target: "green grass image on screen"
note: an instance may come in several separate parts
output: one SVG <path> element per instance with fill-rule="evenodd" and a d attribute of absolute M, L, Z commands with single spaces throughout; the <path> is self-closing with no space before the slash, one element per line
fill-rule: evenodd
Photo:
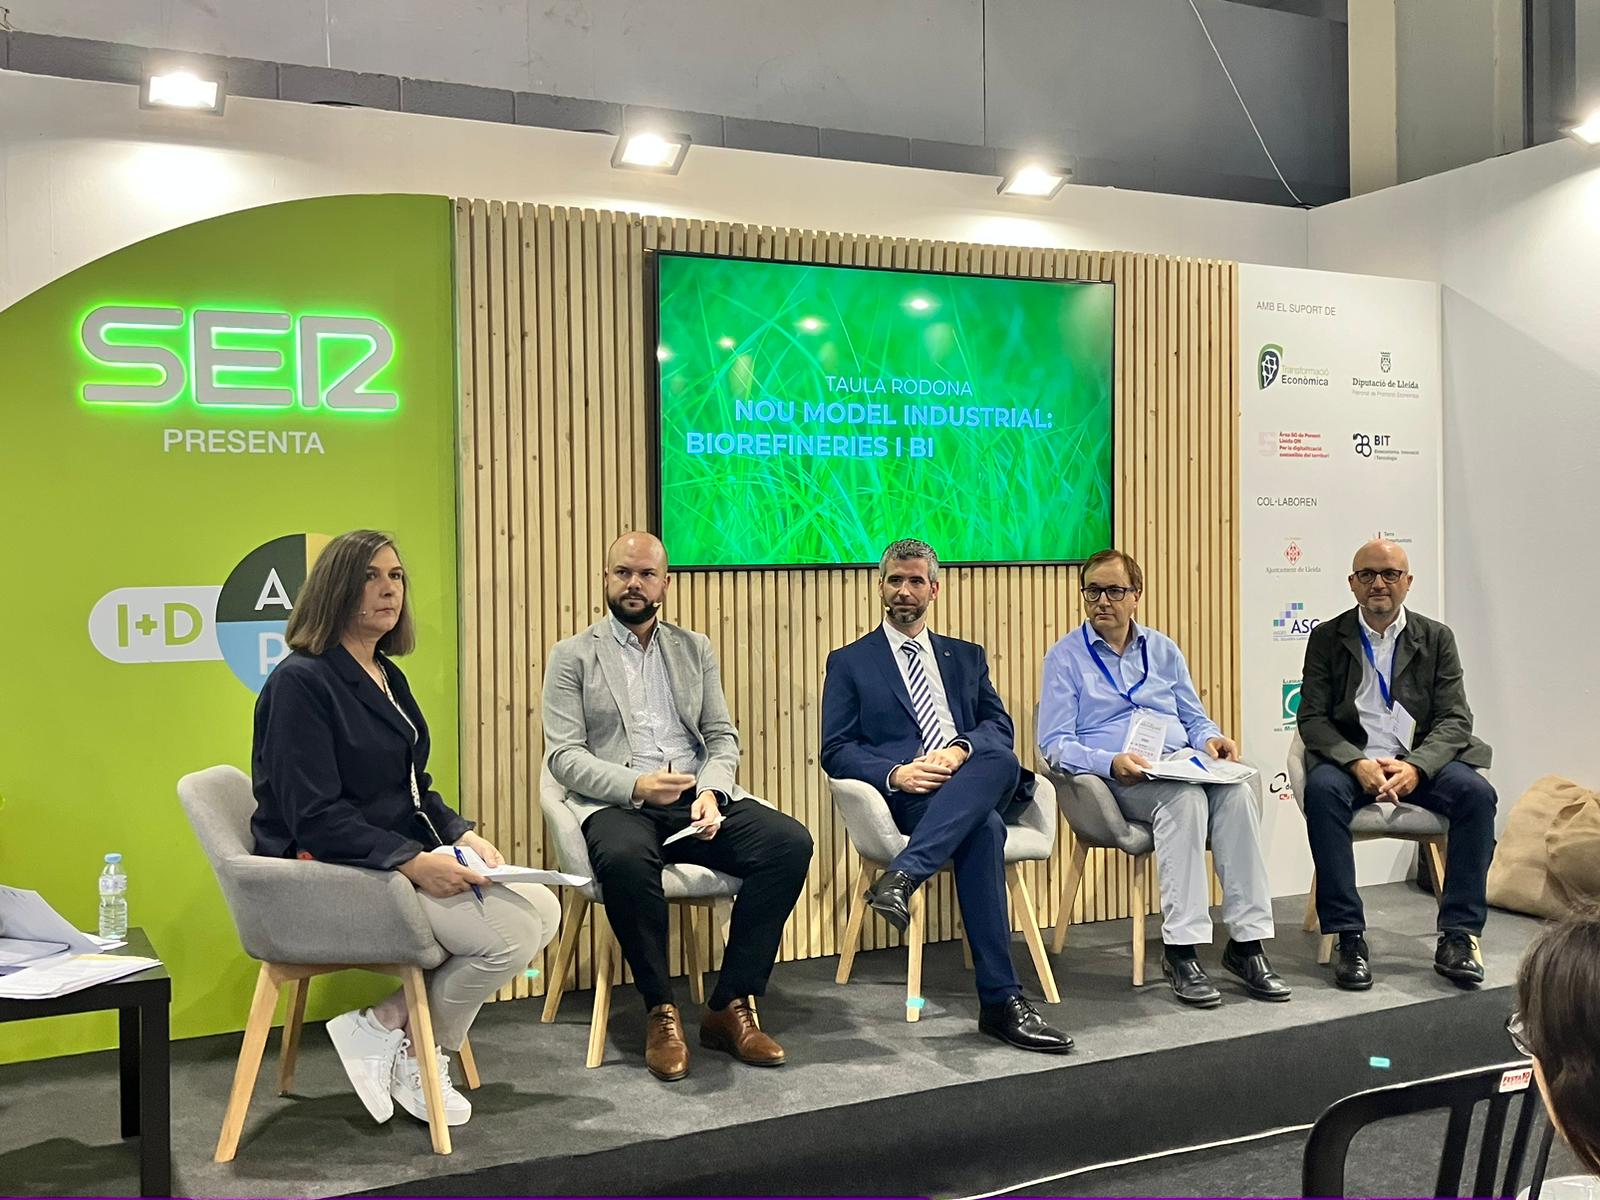
<path fill-rule="evenodd" d="M 657 258 L 661 526 L 675 567 L 875 564 L 884 545 L 902 535 L 925 538 L 947 562 L 1024 562 L 1081 560 L 1111 541 L 1113 285 L 946 275 L 660 253 Z"/>

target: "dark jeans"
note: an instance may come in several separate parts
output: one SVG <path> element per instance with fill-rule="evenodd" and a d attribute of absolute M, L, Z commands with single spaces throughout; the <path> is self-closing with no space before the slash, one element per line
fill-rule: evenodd
<path fill-rule="evenodd" d="M 792 818 L 749 798 L 733 802 L 723 812 L 724 820 L 716 836 L 708 841 L 691 836 L 663 849 L 661 841 L 691 824 L 692 794 L 667 807 L 605 808 L 590 815 L 581 826 L 610 922 L 647 1008 L 675 1002 L 667 962 L 669 912 L 660 875 L 664 864 L 691 863 L 721 871 L 743 880 L 734 905 L 723 965 L 710 1002 L 718 1008 L 737 995 L 763 995 L 781 940 L 783 926 L 803 888 L 814 845 L 808 830 Z"/>
<path fill-rule="evenodd" d="M 1489 782 L 1463 762 L 1451 761 L 1434 777 L 1424 780 L 1405 801 L 1445 816 L 1450 822 L 1443 893 L 1438 919 L 1438 930 L 1481 934 L 1487 915 L 1486 877 L 1495 844 L 1494 827 L 1497 796 Z M 1375 802 L 1347 769 L 1321 761 L 1308 772 L 1304 805 L 1310 845 L 1316 868 L 1317 909 L 1322 933 L 1357 932 L 1365 929 L 1364 913 L 1356 886 L 1354 856 L 1349 827 L 1356 809 Z"/>
<path fill-rule="evenodd" d="M 1011 957 L 1011 937 L 1004 869 L 1005 825 L 1000 813 L 1010 802 L 1020 770 L 1011 752 L 981 751 L 974 753 L 946 783 L 930 794 L 892 793 L 889 808 L 898 828 L 911 837 L 907 848 L 888 866 L 922 883 L 949 861 L 953 863 L 956 888 L 964 925 L 971 945 L 980 1004 L 993 1005 L 1022 992 Z"/>

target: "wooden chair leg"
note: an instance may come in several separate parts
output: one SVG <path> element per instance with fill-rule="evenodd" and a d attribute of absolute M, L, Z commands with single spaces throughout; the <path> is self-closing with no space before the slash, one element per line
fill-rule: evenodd
<path fill-rule="evenodd" d="M 1132 982 L 1134 987 L 1142 987 L 1145 980 L 1146 940 L 1146 920 L 1148 905 L 1145 882 L 1145 868 L 1148 856 L 1133 858 L 1130 880 L 1131 943 L 1133 962 Z"/>
<path fill-rule="evenodd" d="M 621 952 L 613 932 L 601 909 L 597 908 L 595 914 L 594 1006 L 592 1012 L 585 1066 L 592 1069 L 599 1066 L 603 1062 L 612 986 L 612 952 Z"/>
<path fill-rule="evenodd" d="M 1053 1004 L 1060 1003 L 1060 995 L 1038 924 L 1038 916 L 1029 887 L 1022 873 L 1020 864 L 1011 864 L 1006 869 L 1015 915 L 1020 923 L 1024 939 L 1033 961 L 1046 1002 Z"/>
<path fill-rule="evenodd" d="M 1054 930 L 1051 950 L 1055 953 L 1061 953 L 1065 945 L 1074 905 L 1083 878 L 1089 846 L 1074 838 L 1074 848 L 1061 893 L 1058 918 Z"/>
<path fill-rule="evenodd" d="M 700 932 L 697 919 L 697 906 L 693 904 L 679 904 L 681 916 L 681 939 L 684 947 L 686 971 L 688 975 L 691 998 L 696 1004 L 704 1005 L 706 998 L 704 982 L 704 967 L 701 960 L 700 947 Z"/>
<path fill-rule="evenodd" d="M 271 964 L 263 963 L 260 968 L 227 1106 L 214 1158 L 217 1163 L 233 1161 L 269 1034 L 280 986 Z"/>
<path fill-rule="evenodd" d="M 287 1095 L 292 1088 L 310 980 L 306 979 L 291 980 L 287 985 L 290 992 L 280 1044 L 280 1057 L 277 1089 L 278 1095 Z"/>
<path fill-rule="evenodd" d="M 469 1038 L 464 1038 L 457 1056 L 461 1067 L 465 1085 L 468 1090 L 475 1090 L 481 1087 L 481 1082 Z"/>
<path fill-rule="evenodd" d="M 1303 928 L 1305 932 L 1317 932 L 1319 928 L 1316 900 L 1316 873 L 1314 869 L 1307 896 Z"/>
<path fill-rule="evenodd" d="M 853 899 L 841 949 L 840 959 L 835 978 L 837 984 L 847 984 L 853 968 L 853 963 L 861 942 L 862 930 L 867 909 L 866 892 L 877 872 L 863 859 L 858 858 L 859 872 L 858 886 Z"/>
<path fill-rule="evenodd" d="M 1441 907 L 1443 900 L 1445 873 L 1445 861 L 1439 840 L 1433 839 L 1425 843 L 1430 865 L 1434 878 L 1436 893 L 1436 899 Z"/>
<path fill-rule="evenodd" d="M 562 930 L 551 975 L 546 984 L 546 998 L 541 1017 L 542 1024 L 554 1022 L 560 1004 L 575 952 L 584 917 L 590 905 L 590 900 L 575 889 L 568 889 L 565 899 L 561 926 Z"/>
<path fill-rule="evenodd" d="M 409 1034 L 417 1059 L 428 1115 L 428 1121 L 433 1149 L 436 1154 L 447 1155 L 453 1151 L 444 1112 L 444 1101 L 436 1061 L 436 1046 L 423 973 L 421 967 L 407 966 L 401 973 L 407 1003 Z"/>
<path fill-rule="evenodd" d="M 908 949 L 906 1020 L 911 1023 L 920 1020 L 922 1005 L 921 990 L 926 913 L 925 888 L 918 887 L 912 894 L 910 904 L 910 922 L 905 936 Z"/>
<path fill-rule="evenodd" d="M 1331 960 L 1336 940 L 1335 935 L 1331 934 L 1321 935 L 1316 961 L 1321 965 L 1327 965 Z"/>

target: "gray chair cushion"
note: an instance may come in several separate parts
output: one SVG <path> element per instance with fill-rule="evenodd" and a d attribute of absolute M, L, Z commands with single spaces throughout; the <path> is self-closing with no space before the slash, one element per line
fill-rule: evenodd
<path fill-rule="evenodd" d="M 348 964 L 413 963 L 429 969 L 440 964 L 447 955 L 433 936 L 410 881 L 396 871 L 381 871 L 317 862 L 254 855 L 250 823 L 255 806 L 249 778 L 232 766 L 217 766 L 182 777 L 177 789 L 182 806 L 213 868 L 246 953 L 256 960 L 292 964 Z"/>
<path fill-rule="evenodd" d="M 1153 852 L 1153 835 L 1148 825 L 1128 821 L 1122 813 L 1104 780 L 1092 774 L 1061 775 L 1049 769 L 1042 773 L 1052 784 L 1060 811 L 1077 840 L 1090 847 L 1118 849 L 1137 857 Z"/>
<path fill-rule="evenodd" d="M 872 864 L 887 864 L 905 849 L 910 839 L 895 826 L 886 801 L 877 789 L 863 781 L 828 777 L 827 783 L 834 802 L 844 820 L 848 837 L 859 854 Z M 1047 860 L 1053 851 L 1057 823 L 1049 789 L 1039 780 L 1033 799 L 1007 827 L 1005 862 L 1010 863 Z"/>
<path fill-rule="evenodd" d="M 1353 840 L 1390 837 L 1413 841 L 1428 840 L 1447 835 L 1449 830 L 1448 818 L 1407 802 L 1394 804 L 1373 803 L 1359 808 L 1353 816 L 1350 827 Z M 1306 752 L 1301 736 L 1296 731 L 1289 748 L 1286 765 L 1291 789 L 1302 812 L 1305 806 Z"/>
<path fill-rule="evenodd" d="M 600 887 L 594 877 L 579 819 L 566 802 L 566 790 L 553 778 L 546 761 L 541 767 L 540 786 L 540 806 L 547 825 L 552 834 L 559 868 L 562 872 L 590 877 L 591 882 L 578 890 L 593 902 L 604 903 Z M 720 898 L 735 896 L 743 882 L 737 877 L 696 864 L 667 864 L 662 871 L 663 889 L 668 900 Z"/>

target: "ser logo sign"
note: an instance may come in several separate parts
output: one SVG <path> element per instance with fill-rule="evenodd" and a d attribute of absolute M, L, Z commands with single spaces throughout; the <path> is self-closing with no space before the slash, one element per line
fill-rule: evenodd
<path fill-rule="evenodd" d="M 82 400 L 92 406 L 153 408 L 172 404 L 190 390 L 197 407 L 216 411 L 318 409 L 348 413 L 394 413 L 400 405 L 397 393 L 367 389 L 394 359 L 395 339 L 383 322 L 365 316 L 292 315 L 286 312 L 222 309 L 105 305 L 88 312 L 80 329 L 81 346 L 97 364 L 124 369 L 120 382 L 95 381 L 82 386 Z"/>

